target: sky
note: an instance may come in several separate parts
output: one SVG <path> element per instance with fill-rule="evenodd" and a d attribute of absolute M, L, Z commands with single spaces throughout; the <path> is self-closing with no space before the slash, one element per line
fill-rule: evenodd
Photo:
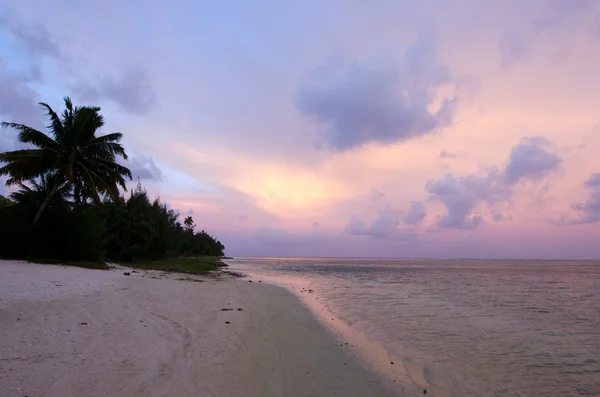
<path fill-rule="evenodd" d="M 46 122 L 39 101 L 61 110 L 63 97 L 70 96 L 77 105 L 100 105 L 107 123 L 99 133 L 122 132 L 130 159 L 125 163 L 147 190 L 184 216 L 192 215 L 198 227 L 220 238 L 231 256 L 286 256 L 600 259 L 600 2 L 593 0 L 418 1 L 388 0 L 251 1 L 145 0 L 86 2 L 71 0 L 4 0 L 0 5 L 0 120 L 19 122 L 43 129 Z M 0 152 L 19 148 L 14 130 L 1 129 Z"/>

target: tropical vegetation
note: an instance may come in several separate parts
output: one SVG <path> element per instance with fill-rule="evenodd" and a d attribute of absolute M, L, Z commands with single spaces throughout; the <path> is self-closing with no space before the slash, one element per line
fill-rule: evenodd
<path fill-rule="evenodd" d="M 126 151 L 120 143 L 123 134 L 117 132 L 98 136 L 98 130 L 105 124 L 99 107 L 75 107 L 69 98 L 64 98 L 65 108 L 60 117 L 48 104 L 41 103 L 49 118 L 48 134 L 22 124 L 2 122 L 2 126 L 17 130 L 19 141 L 28 148 L 0 153 L 0 176 L 6 177 L 6 185 L 16 187 L 8 198 L 0 196 L 0 257 L 60 261 L 112 261 L 138 263 L 153 261 L 182 257 L 223 256 L 224 244 L 204 231 L 196 232 L 193 219 L 188 215 L 181 224 L 178 214 L 158 199 L 151 200 L 140 183 L 127 197 L 127 182 L 133 178 L 130 170 L 118 162 L 127 159 Z"/>

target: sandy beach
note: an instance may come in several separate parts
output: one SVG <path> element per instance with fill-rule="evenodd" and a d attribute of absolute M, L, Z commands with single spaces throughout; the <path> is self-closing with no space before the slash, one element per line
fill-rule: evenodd
<path fill-rule="evenodd" d="M 138 272 L 125 277 L 122 270 L 105 271 L 7 261 L 0 261 L 0 395 L 8 397 L 123 396 L 362 396 L 397 396 L 363 366 L 352 351 L 333 336 L 294 295 L 283 288 L 242 279 L 186 281 L 154 272 Z"/>

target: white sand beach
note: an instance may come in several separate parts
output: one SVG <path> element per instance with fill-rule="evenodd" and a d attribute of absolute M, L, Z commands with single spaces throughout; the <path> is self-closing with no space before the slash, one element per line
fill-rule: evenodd
<path fill-rule="evenodd" d="M 388 391 L 376 376 L 363 367 L 346 345 L 341 345 L 294 295 L 282 288 L 246 280 L 217 280 L 205 278 L 202 282 L 176 280 L 174 276 L 153 278 L 160 273 L 140 272 L 125 277 L 122 270 L 103 271 L 11 261 L 0 261 L 0 395 L 4 397 L 133 396 L 246 396 L 250 397 L 321 396 L 385 396 L 398 395 Z"/>

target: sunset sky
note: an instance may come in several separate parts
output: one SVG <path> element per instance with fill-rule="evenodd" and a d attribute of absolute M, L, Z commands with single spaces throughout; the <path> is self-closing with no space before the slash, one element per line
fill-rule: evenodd
<path fill-rule="evenodd" d="M 100 105 L 107 122 L 102 133 L 122 131 L 135 181 L 139 177 L 147 190 L 184 215 L 191 214 L 197 225 L 220 238 L 232 256 L 488 257 L 493 258 L 600 258 L 600 0 L 469 0 L 275 1 L 115 0 L 93 1 L 57 0 L 7 0 L 0 5 L 0 119 L 44 128 L 44 114 L 37 102 L 44 101 L 61 110 L 63 96 L 70 96 L 77 105 Z M 18 148 L 14 130 L 0 130 L 0 152 Z M 2 182 L 0 194 L 9 192 Z"/>

